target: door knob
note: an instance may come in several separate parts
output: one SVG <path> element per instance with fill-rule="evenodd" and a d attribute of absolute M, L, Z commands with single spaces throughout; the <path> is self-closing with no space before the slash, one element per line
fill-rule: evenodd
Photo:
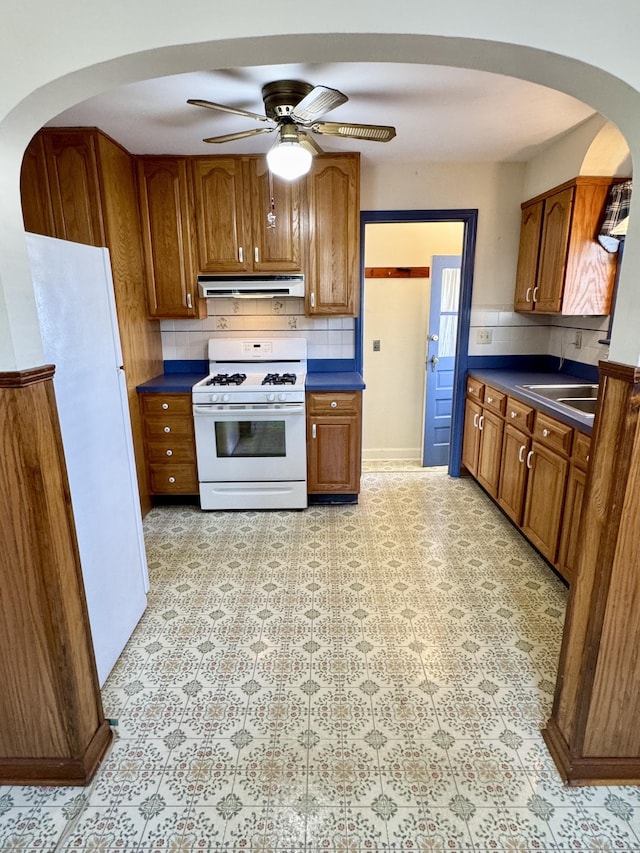
<path fill-rule="evenodd" d="M 435 342 L 436 342 L 440 339 L 439 338 L 438 334 L 433 334 L 429 335 L 429 340 Z"/>

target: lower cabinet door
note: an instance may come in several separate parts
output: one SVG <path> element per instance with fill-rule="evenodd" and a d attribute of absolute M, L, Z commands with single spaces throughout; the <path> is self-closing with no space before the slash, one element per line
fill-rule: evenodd
<path fill-rule="evenodd" d="M 557 453 L 534 441 L 531 449 L 527 455 L 527 464 L 529 468 L 524 516 L 522 530 L 532 543 L 551 563 L 555 563 L 557 554 L 569 461 Z"/>
<path fill-rule="evenodd" d="M 307 488 L 309 493 L 343 493 L 354 494 L 359 492 L 360 480 L 360 418 L 356 415 L 344 416 L 308 416 L 308 479 Z"/>
<path fill-rule="evenodd" d="M 480 418 L 480 443 L 477 474 L 478 481 L 493 498 L 497 496 L 499 482 L 504 424 L 500 417 L 484 409 Z"/>
<path fill-rule="evenodd" d="M 467 398 L 465 405 L 465 413 L 462 456 L 462 464 L 474 477 L 477 476 L 478 459 L 480 440 L 479 420 L 483 410 L 479 404 Z"/>
<path fill-rule="evenodd" d="M 563 518 L 563 523 L 557 569 L 569 584 L 576 579 L 577 565 L 576 560 L 579 537 L 579 525 L 583 502 L 587 473 L 572 465 L 569 471 Z"/>
<path fill-rule="evenodd" d="M 526 463 L 527 456 L 531 447 L 531 439 L 525 434 L 511 426 L 507 425 L 504 430 L 500 479 L 498 493 L 498 503 L 507 515 L 519 526 L 521 525 L 523 513 L 528 471 Z"/>

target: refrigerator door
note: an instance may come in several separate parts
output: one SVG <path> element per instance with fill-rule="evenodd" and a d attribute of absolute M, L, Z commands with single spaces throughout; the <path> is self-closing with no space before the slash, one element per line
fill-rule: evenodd
<path fill-rule="evenodd" d="M 35 235 L 27 237 L 46 362 L 55 364 L 54 387 L 57 403 L 99 681 L 102 686 L 145 609 L 148 578 L 128 405 L 108 250 Z"/>

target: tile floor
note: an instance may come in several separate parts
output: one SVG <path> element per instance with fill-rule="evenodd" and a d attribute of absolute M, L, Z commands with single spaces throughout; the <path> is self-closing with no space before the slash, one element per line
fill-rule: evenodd
<path fill-rule="evenodd" d="M 563 788 L 538 732 L 550 710 L 566 597 L 566 589 L 471 480 L 450 480 L 445 472 L 396 463 L 384 466 L 366 465 L 360 505 L 311 508 L 304 512 L 203 513 L 194 507 L 158 507 L 144 520 L 152 587 L 148 609 L 103 691 L 106 714 L 119 720 L 116 741 L 89 789 L 18 787 L 0 789 L 0 850 L 5 851 L 166 851 L 392 851 L 524 850 L 640 851 L 640 788 Z"/>

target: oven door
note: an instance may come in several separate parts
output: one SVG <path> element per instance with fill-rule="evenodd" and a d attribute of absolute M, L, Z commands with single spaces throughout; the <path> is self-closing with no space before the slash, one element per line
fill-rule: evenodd
<path fill-rule="evenodd" d="M 257 482 L 306 481 L 306 435 L 304 403 L 278 404 L 230 404 L 221 405 L 193 405 L 199 482 Z"/>

